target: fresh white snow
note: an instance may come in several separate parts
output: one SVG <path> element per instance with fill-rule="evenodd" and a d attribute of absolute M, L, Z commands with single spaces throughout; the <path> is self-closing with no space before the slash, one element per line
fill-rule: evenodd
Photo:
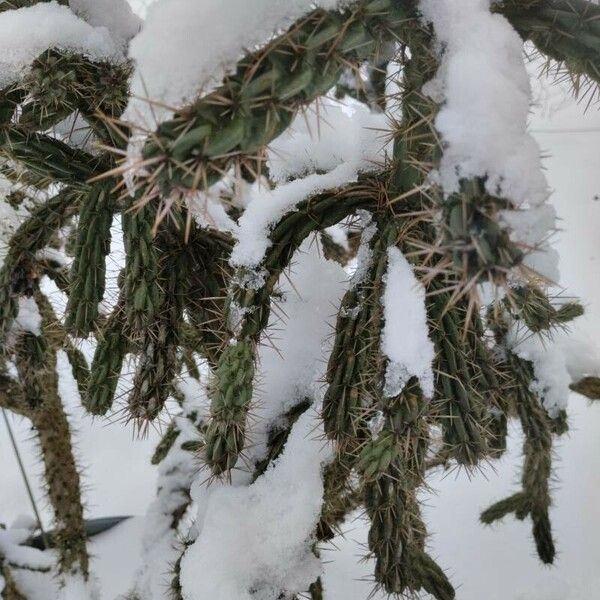
<path fill-rule="evenodd" d="M 55 48 L 81 53 L 93 60 L 111 60 L 122 61 L 124 57 L 124 47 L 120 42 L 112 38 L 107 27 L 94 27 L 78 17 L 68 8 L 53 1 L 39 3 L 28 7 L 0 12 L 0 87 L 5 87 L 17 81 L 26 71 L 32 60 L 48 49 Z"/>
<path fill-rule="evenodd" d="M 270 232 L 280 219 L 287 213 L 291 211 L 302 201 L 325 190 L 333 190 L 357 179 L 358 173 L 356 164 L 350 163 L 342 163 L 329 172 L 322 174 L 311 174 L 304 177 L 278 186 L 271 190 L 267 189 L 265 183 L 258 183 L 249 190 L 250 198 L 246 209 L 239 220 L 239 226 L 238 237 L 230 258 L 231 264 L 250 268 L 258 267 L 271 243 L 269 237 Z"/>
<path fill-rule="evenodd" d="M 316 413 L 310 411 L 303 414 L 293 427 L 282 455 L 264 474 L 249 486 L 219 485 L 210 494 L 207 504 L 196 524 L 201 533 L 183 557 L 181 576 L 183 596 L 186 600 L 201 600 L 205 598 L 216 600 L 272 600 L 283 589 L 295 592 L 305 591 L 321 572 L 322 566 L 311 550 L 312 535 L 320 514 L 323 491 L 322 464 L 330 459 L 331 451 L 324 442 L 322 427 Z"/>
<path fill-rule="evenodd" d="M 540 148 L 528 129 L 532 93 L 523 51 L 523 42 L 517 33 L 502 15 L 490 13 L 490 0 L 464 0 L 457 2 L 442 0 L 421 0 L 420 5 L 424 18 L 432 23 L 441 54 L 441 66 L 436 77 L 425 85 L 424 91 L 442 104 L 434 125 L 442 138 L 444 150 L 438 172 L 434 175 L 446 194 L 458 191 L 460 180 L 483 176 L 488 193 L 509 199 L 521 211 L 505 216 L 505 222 L 512 231 L 512 238 L 530 249 L 542 249 L 526 255 L 525 264 L 552 281 L 558 281 L 555 252 L 547 252 L 546 237 L 555 227 L 552 210 L 547 208 L 542 216 L 539 209 L 548 199 L 550 191 L 542 167 Z M 530 218 L 526 213 L 531 208 L 536 209 Z M 536 221 L 536 228 L 531 227 L 531 221 Z"/>
<path fill-rule="evenodd" d="M 373 113 L 363 104 L 348 97 L 340 101 L 326 97 L 314 103 L 297 115 L 288 129 L 269 145 L 267 162 L 270 178 L 279 183 L 317 171 L 330 171 L 340 164 L 347 163 L 360 164 L 363 169 L 377 170 L 384 164 L 387 154 L 391 154 L 391 143 L 388 129 L 389 125 L 386 115 L 382 113 Z"/>
<path fill-rule="evenodd" d="M 132 90 L 134 96 L 127 111 L 127 118 L 143 128 L 154 130 L 158 123 L 187 101 L 193 100 L 201 91 L 205 92 L 219 83 L 246 51 L 266 42 L 275 33 L 286 27 L 319 4 L 325 8 L 333 8 L 339 3 L 335 0 L 236 0 L 158 0 L 149 6 L 142 30 L 132 41 L 129 54 L 137 65 Z M 148 99 L 154 104 L 149 106 Z"/>
<path fill-rule="evenodd" d="M 439 97 L 444 103 L 434 123 L 446 146 L 440 167 L 440 181 L 446 191 L 456 190 L 461 177 L 487 176 L 487 187 L 490 193 L 508 197 L 518 205 L 526 204 L 536 206 L 546 201 L 549 188 L 542 172 L 539 147 L 534 139 L 526 130 L 530 107 L 530 85 L 522 51 L 523 41 L 504 17 L 490 12 L 490 0 L 463 0 L 459 2 L 448 2 L 444 0 L 421 0 L 420 7 L 425 18 L 432 22 L 436 36 L 443 50 L 440 73 L 427 87 L 432 94 Z"/>
<path fill-rule="evenodd" d="M 425 397 L 433 397 L 434 379 L 432 365 L 435 354 L 435 349 L 429 335 L 425 302 L 425 290 L 415 276 L 412 268 L 398 248 L 392 247 L 388 250 L 388 269 L 385 280 L 385 290 L 382 298 L 385 322 L 381 343 L 382 349 L 388 360 L 385 377 L 384 394 L 389 397 L 398 395 L 406 383 L 413 376 L 418 378 Z"/>

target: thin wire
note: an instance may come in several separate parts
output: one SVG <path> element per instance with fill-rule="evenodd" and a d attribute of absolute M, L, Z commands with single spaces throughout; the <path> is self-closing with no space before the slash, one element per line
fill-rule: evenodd
<path fill-rule="evenodd" d="M 41 518 L 35 500 L 29 480 L 27 476 L 17 443 L 7 416 L 6 410 L 2 407 L 2 412 L 4 420 L 9 436 L 25 485 L 41 534 L 44 546 L 45 549 L 49 547 L 47 536 L 42 524 Z"/>

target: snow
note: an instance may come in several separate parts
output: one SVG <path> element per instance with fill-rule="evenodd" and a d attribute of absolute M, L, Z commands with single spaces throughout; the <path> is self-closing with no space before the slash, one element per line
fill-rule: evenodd
<path fill-rule="evenodd" d="M 135 591 L 143 600 L 157 600 L 169 597 L 168 588 L 170 572 L 179 555 L 181 547 L 179 541 L 178 531 L 172 528 L 173 513 L 186 502 L 186 491 L 189 490 L 198 470 L 197 459 L 193 453 L 181 449 L 181 444 L 191 441 L 199 441 L 200 434 L 190 419 L 194 416 L 194 423 L 200 423 L 207 417 L 209 405 L 205 388 L 190 378 L 185 378 L 178 387 L 186 395 L 181 415 L 176 418 L 176 426 L 180 432 L 175 443 L 158 467 L 157 497 L 148 508 L 145 520 L 139 564 L 141 565 L 136 576 Z"/>
<path fill-rule="evenodd" d="M 500 210 L 500 221 L 510 232 L 511 240 L 521 244 L 527 250 L 523 262 L 527 266 L 545 277 L 552 282 L 558 282 L 560 277 L 558 267 L 558 252 L 549 245 L 549 233 L 555 229 L 556 223 L 556 210 L 551 204 L 546 204 L 523 210 Z"/>
<path fill-rule="evenodd" d="M 566 334 L 560 335 L 553 339 L 553 343 L 559 347 L 565 360 L 565 366 L 570 377 L 573 382 L 579 381 L 587 376 L 600 376 L 600 350 L 597 343 L 594 340 L 590 339 L 589 332 L 584 332 L 578 324 L 581 319 L 578 319 L 569 329 Z"/>
<path fill-rule="evenodd" d="M 268 165 L 270 177 L 278 183 L 316 171 L 330 171 L 341 163 L 349 163 L 362 164 L 366 168 L 370 163 L 372 170 L 382 165 L 390 148 L 387 117 L 383 114 L 371 112 L 364 104 L 347 97 L 342 103 L 327 97 L 312 104 L 302 113 L 297 115 L 288 129 L 270 144 L 268 152 Z"/>
<path fill-rule="evenodd" d="M 69 574 L 64 576 L 64 579 L 59 586 L 58 600 L 81 600 L 85 598 L 87 600 L 100 600 L 100 591 L 98 583 L 94 576 L 90 576 L 86 581 L 81 574 Z"/>
<path fill-rule="evenodd" d="M 425 19 L 432 23 L 437 38 L 443 49 L 441 67 L 435 81 L 428 85 L 427 92 L 445 101 L 435 121 L 436 128 L 446 145 L 439 171 L 441 184 L 446 192 L 456 191 L 461 177 L 487 176 L 486 186 L 490 193 L 507 197 L 519 205 L 536 206 L 545 202 L 548 196 L 548 185 L 542 172 L 539 148 L 533 137 L 526 131 L 530 105 L 530 86 L 522 52 L 522 39 L 503 16 L 490 13 L 490 0 L 464 0 L 460 2 L 448 2 L 444 0 L 421 0 L 420 7 Z"/>
<path fill-rule="evenodd" d="M 100 593 L 98 581 L 91 575 L 86 582 L 81 574 L 75 573 L 57 574 L 56 569 L 56 559 L 54 551 L 44 552 L 22 544 L 26 543 L 32 533 L 32 528 L 20 528 L 15 523 L 12 528 L 6 529 L 0 528 L 0 558 L 5 560 L 10 566 L 12 574 L 19 585 L 20 589 L 24 591 L 27 599 L 35 600 L 52 597 L 58 600 L 100 600 Z M 0 593 L 5 582 L 0 574 Z M 54 592 L 49 594 L 53 588 Z"/>
<path fill-rule="evenodd" d="M 30 537 L 32 531 L 28 528 L 20 528 L 14 525 L 8 529 L 0 528 L 0 557 L 12 565 L 27 568 L 39 570 L 49 570 L 54 567 L 52 557 L 45 553 L 36 549 L 21 545 Z"/>
<path fill-rule="evenodd" d="M 382 298 L 385 322 L 381 343 L 382 350 L 389 360 L 386 370 L 384 392 L 387 397 L 397 396 L 409 379 L 414 376 L 418 378 L 424 395 L 431 398 L 434 390 L 434 379 L 432 365 L 435 354 L 435 349 L 429 335 L 425 302 L 425 290 L 415 276 L 411 266 L 399 250 L 391 246 L 388 250 L 388 269 L 385 279 L 385 290 Z"/>
<path fill-rule="evenodd" d="M 221 231 L 236 233 L 238 228 L 237 224 L 227 213 L 225 203 L 221 201 L 218 193 L 214 196 L 209 189 L 207 192 L 199 192 L 189 196 L 186 200 L 189 209 L 196 222 L 200 227 L 211 228 L 215 228 Z"/>
<path fill-rule="evenodd" d="M 224 202 L 218 198 L 224 186 L 218 185 L 204 193 L 198 193 L 187 199 L 198 224 L 231 232 L 238 238 L 230 261 L 234 266 L 257 267 L 270 245 L 268 235 L 279 219 L 308 197 L 356 180 L 359 173 L 380 170 L 385 163 L 389 145 L 382 132 L 386 125 L 386 116 L 369 112 L 365 106 L 352 100 L 343 105 L 327 97 L 309 107 L 304 114 L 296 116 L 290 128 L 275 140 L 268 148 L 268 164 L 270 177 L 276 184 L 272 190 L 264 180 L 252 185 L 239 185 L 237 201 L 246 209 L 239 221 L 239 226 L 226 214 Z"/>
<path fill-rule="evenodd" d="M 331 334 L 335 308 L 339 304 L 346 286 L 347 274 L 337 262 L 323 260 L 322 251 L 315 239 L 309 239 L 304 242 L 295 256 L 291 267 L 280 279 L 277 291 L 281 296 L 271 312 L 269 324 L 266 335 L 270 341 L 260 345 L 258 353 L 258 371 L 256 375 L 253 414 L 249 424 L 247 461 L 264 459 L 269 431 L 289 409 L 305 399 L 318 405 L 322 395 L 327 359 L 331 343 Z"/>
<path fill-rule="evenodd" d="M 32 333 L 35 335 L 41 335 L 41 317 L 36 303 L 33 297 L 28 297 L 20 296 L 18 312 L 15 322 L 15 327 L 20 330 Z"/>
<path fill-rule="evenodd" d="M 325 8 L 334 8 L 338 3 L 334 0 L 234 0 L 158 0 L 149 7 L 142 30 L 132 41 L 129 54 L 137 66 L 132 86 L 133 98 L 126 112 L 126 118 L 144 128 L 151 130 L 178 107 L 218 84 L 247 50 L 265 42 L 276 32 L 286 27 L 319 4 Z"/>
<path fill-rule="evenodd" d="M 574 334 L 570 330 L 552 332 L 550 336 L 533 333 L 524 326 L 513 325 L 508 333 L 506 342 L 508 347 L 518 356 L 532 363 L 534 371 L 534 379 L 531 388 L 540 398 L 544 407 L 551 417 L 556 417 L 561 409 L 567 408 L 570 391 L 569 385 L 587 376 L 600 374 L 600 354 L 597 344 L 591 345 L 577 330 Z"/>
<path fill-rule="evenodd" d="M 349 267 L 349 269 L 352 274 L 350 285 L 354 289 L 365 281 L 372 263 L 373 253 L 371 246 L 371 242 L 377 231 L 377 224 L 372 221 L 371 213 L 364 210 L 360 210 L 356 212 L 361 222 L 362 232 L 359 246 L 355 257 Z"/>
<path fill-rule="evenodd" d="M 552 210 L 543 206 L 549 196 L 550 191 L 543 171 L 539 146 L 528 129 L 532 93 L 529 76 L 525 65 L 521 38 L 504 17 L 490 12 L 490 0 L 465 0 L 459 3 L 450 3 L 444 0 L 421 0 L 420 5 L 424 18 L 432 23 L 441 53 L 441 64 L 436 77 L 425 85 L 424 91 L 442 105 L 434 122 L 443 142 L 444 152 L 437 172 L 431 178 L 437 180 L 446 194 L 458 191 L 460 179 L 483 176 L 488 193 L 509 199 L 520 211 L 504 215 L 504 222 L 511 231 L 511 238 L 531 250 L 523 263 L 550 281 L 558 281 L 557 255 L 548 248 L 546 238 L 555 227 Z M 527 209 L 533 210 L 532 216 L 527 216 Z"/>
<path fill-rule="evenodd" d="M 265 189 L 265 183 L 253 185 L 249 192 L 250 198 L 247 208 L 239 220 L 239 226 L 238 239 L 233 249 L 230 260 L 232 265 L 253 268 L 259 265 L 270 245 L 269 235 L 272 229 L 285 214 L 291 211 L 301 202 L 311 196 L 327 190 L 332 190 L 357 179 L 359 165 L 352 163 L 342 163 L 329 172 L 322 174 L 313 174 L 278 186 L 272 190 Z"/>
<path fill-rule="evenodd" d="M 200 535 L 183 557 L 181 582 L 184 600 L 232 600 L 268 600 L 277 597 L 282 590 L 297 593 L 307 589 L 322 571 L 321 563 L 311 552 L 311 537 L 319 517 L 323 492 L 322 465 L 331 458 L 331 451 L 323 440 L 324 433 L 315 413 L 309 411 L 301 416 L 294 426 L 281 456 L 269 469 L 250 486 L 218 486 L 210 495 L 207 508 L 199 523 Z"/>
<path fill-rule="evenodd" d="M 532 363 L 535 377 L 530 389 L 539 396 L 545 409 L 551 417 L 556 417 L 561 409 L 566 409 L 569 396 L 569 386 L 572 381 L 567 368 L 565 355 L 563 354 L 562 349 L 546 337 L 530 332 L 527 328 L 513 325 L 507 336 L 506 345 L 519 357 Z"/>
<path fill-rule="evenodd" d="M 78 16 L 94 27 L 106 27 L 109 31 L 114 40 L 118 41 L 124 44 L 136 35 L 140 30 L 142 23 L 141 19 L 135 14 L 127 0 L 69 0 L 69 5 L 72 11 Z"/>
<path fill-rule="evenodd" d="M 53 1 L 40 3 L 19 9 L 0 12 L 0 87 L 5 87 L 17 81 L 23 74 L 31 62 L 44 51 L 55 48 L 81 53 L 93 60 L 113 60 L 120 61 L 124 58 L 122 45 L 112 38 L 106 27 L 94 27 L 79 18 L 67 7 Z"/>

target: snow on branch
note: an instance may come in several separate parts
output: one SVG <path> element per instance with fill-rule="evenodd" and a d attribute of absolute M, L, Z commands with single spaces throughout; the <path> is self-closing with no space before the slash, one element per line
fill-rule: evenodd
<path fill-rule="evenodd" d="M 22 77 L 30 63 L 44 51 L 53 48 L 71 51 L 82 54 L 93 60 L 106 60 L 121 61 L 125 59 L 123 41 L 114 39 L 108 29 L 103 26 L 94 27 L 78 17 L 67 7 L 54 2 L 43 2 L 27 7 L 0 13 L 0 86 L 5 87 L 17 81 Z"/>
<path fill-rule="evenodd" d="M 384 308 L 385 323 L 382 335 L 382 350 L 389 360 L 385 375 L 384 393 L 389 397 L 398 395 L 411 377 L 416 376 L 419 380 L 423 392 L 426 397 L 433 397 L 434 379 L 432 365 L 435 354 L 435 350 L 429 334 L 425 304 L 425 291 L 421 283 L 417 280 L 409 263 L 397 248 L 391 246 L 388 250 L 388 270 L 385 282 L 385 289 L 382 301 Z"/>
<path fill-rule="evenodd" d="M 457 193 L 462 179 L 483 178 L 488 194 L 510 200 L 515 210 L 504 211 L 504 225 L 511 233 L 511 239 L 529 250 L 524 263 L 550 280 L 558 281 L 557 257 L 548 247 L 546 239 L 555 226 L 554 211 L 543 206 L 549 196 L 549 188 L 542 167 L 539 146 L 527 129 L 532 94 L 523 52 L 523 41 L 505 17 L 490 11 L 490 0 L 464 0 L 458 3 L 441 0 L 422 0 L 420 6 L 424 19 L 432 23 L 441 55 L 441 65 L 437 76 L 425 86 L 424 92 L 442 104 L 434 124 L 442 139 L 444 150 L 438 172 L 432 175 L 440 184 L 445 194 Z M 526 214 L 529 210 L 537 211 L 531 218 Z M 536 227 L 531 227 L 532 220 L 536 221 Z"/>
<path fill-rule="evenodd" d="M 273 226 L 289 211 L 308 197 L 356 181 L 359 173 L 380 170 L 384 165 L 389 147 L 382 133 L 386 125 L 385 115 L 371 113 L 364 105 L 351 101 L 346 106 L 327 98 L 313 105 L 303 114 L 297 116 L 288 130 L 273 142 L 269 149 L 268 160 L 269 172 L 278 184 L 274 189 L 270 190 L 263 185 L 255 185 L 249 189 L 246 209 L 239 221 L 238 240 L 231 256 L 231 263 L 236 266 L 255 267 L 259 265 L 270 244 L 268 237 Z"/>
<path fill-rule="evenodd" d="M 324 8 L 333 8 L 338 4 L 338 0 L 252 0 L 202 0 L 160 0 L 150 6 L 141 33 L 132 41 L 130 54 L 137 66 L 132 87 L 133 98 L 127 116 L 136 122 L 147 117 L 148 99 L 155 103 L 177 108 L 185 102 L 193 100 L 197 94 L 220 82 L 245 52 L 268 40 L 275 32 L 287 26 L 318 5 Z M 166 113 L 156 105 L 152 116 Z"/>
<path fill-rule="evenodd" d="M 235 486 L 216 484 L 209 489 L 208 500 L 203 487 L 199 496 L 193 494 L 200 507 L 197 525 L 201 533 L 194 544 L 188 549 L 182 561 L 181 580 L 184 597 L 193 600 L 209 598 L 216 600 L 265 600 L 276 597 L 282 589 L 292 593 L 302 593 L 321 573 L 322 565 L 312 550 L 312 535 L 319 518 L 323 495 L 322 464 L 330 460 L 330 449 L 323 441 L 323 430 L 315 413 L 309 411 L 300 417 L 291 432 L 282 455 L 263 476 L 250 486 Z"/>
<path fill-rule="evenodd" d="M 421 9 L 425 18 L 432 23 L 442 54 L 441 68 L 436 78 L 424 90 L 444 102 L 435 122 L 436 129 L 441 134 L 445 147 L 439 171 L 440 182 L 447 193 L 457 191 L 460 178 L 487 177 L 486 185 L 489 193 L 509 198 L 518 205 L 536 206 L 546 201 L 549 189 L 541 168 L 540 152 L 536 142 L 527 131 L 527 123 L 530 107 L 530 84 L 523 57 L 523 41 L 503 16 L 490 13 L 490 0 L 462 0 L 458 2 L 448 2 L 444 0 L 422 0 Z"/>

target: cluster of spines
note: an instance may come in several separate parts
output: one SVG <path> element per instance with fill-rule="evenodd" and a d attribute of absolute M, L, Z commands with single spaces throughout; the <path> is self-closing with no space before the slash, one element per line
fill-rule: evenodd
<path fill-rule="evenodd" d="M 490 355 L 476 355 L 477 349 L 484 353 L 484 349 L 480 347 L 472 324 L 468 320 L 468 309 L 462 301 L 448 309 L 449 296 L 444 294 L 439 294 L 430 297 L 428 304 L 431 334 L 436 347 L 435 371 L 436 375 L 436 387 L 435 402 L 438 406 L 438 417 L 442 428 L 444 442 L 449 454 L 461 464 L 473 466 L 487 454 L 487 442 L 485 434 L 489 418 L 490 395 L 498 392 L 486 380 L 482 372 L 482 366 L 490 361 Z"/>
<path fill-rule="evenodd" d="M 86 394 L 83 398 L 83 404 L 87 411 L 94 415 L 105 415 L 112 406 L 128 347 L 127 338 L 127 329 L 124 314 L 124 302 L 120 297 L 115 307 L 97 334 L 97 343 L 90 370 L 90 376 Z"/>
<path fill-rule="evenodd" d="M 600 83 L 600 27 L 598 23 L 600 9 L 597 4 L 583 0 L 533 0 L 524 3 L 513 0 L 504 1 L 503 11 L 520 34 L 533 43 L 542 56 L 555 61 L 564 68 L 558 70 L 564 77 L 572 82 L 575 93 L 579 95 L 583 91 L 590 94 L 590 100 L 598 95 L 598 83 Z"/>
<path fill-rule="evenodd" d="M 120 65 L 107 61 L 93 61 L 83 56 L 50 49 L 35 59 L 24 79 L 16 85 L 16 89 L 23 91 L 27 99 L 22 108 L 18 121 L 19 125 L 32 130 L 43 131 L 49 130 L 74 113 L 79 114 L 94 123 L 99 114 L 112 118 L 118 118 L 125 108 L 128 98 L 128 83 L 130 67 L 127 63 Z"/>
<path fill-rule="evenodd" d="M 499 221 L 498 215 L 500 210 L 510 208 L 511 203 L 503 199 L 493 197 L 485 191 L 485 180 L 478 178 L 468 180 L 464 179 L 460 181 L 460 191 L 449 196 L 442 203 L 443 252 L 448 255 L 458 273 L 469 281 L 484 282 L 492 282 L 503 286 L 509 273 L 523 261 L 524 251 L 511 240 L 509 232 Z"/>
<path fill-rule="evenodd" d="M 392 35 L 393 25 L 408 16 L 402 6 L 389 0 L 365 0 L 342 12 L 317 10 L 301 20 L 265 48 L 241 61 L 233 75 L 228 76 L 220 88 L 175 115 L 173 119 L 162 123 L 146 144 L 143 154 L 154 172 L 150 177 L 150 185 L 157 185 L 164 191 L 180 188 L 193 189 L 206 186 L 220 179 L 234 161 L 246 164 L 249 172 L 255 176 L 261 171 L 264 147 L 287 128 L 298 110 L 323 95 L 337 83 L 344 68 L 351 63 L 358 64 L 372 54 L 386 32 L 388 40 Z"/>
<path fill-rule="evenodd" d="M 178 349 L 180 345 L 180 333 L 188 275 L 186 258 L 178 248 L 171 252 L 163 246 L 161 253 L 156 281 L 151 284 L 160 289 L 160 301 L 157 314 L 151 319 L 136 345 L 139 358 L 131 392 L 128 401 L 128 410 L 131 417 L 142 423 L 155 419 L 163 408 L 178 370 Z"/>
<path fill-rule="evenodd" d="M 122 221 L 126 259 L 123 277 L 123 295 L 125 302 L 125 320 L 130 331 L 130 335 L 135 341 L 141 338 L 148 327 L 160 313 L 161 305 L 163 301 L 163 293 L 158 283 L 160 250 L 154 242 L 154 225 L 156 221 L 156 208 L 151 204 L 146 204 L 138 208 L 133 207 L 123 214 Z"/>

